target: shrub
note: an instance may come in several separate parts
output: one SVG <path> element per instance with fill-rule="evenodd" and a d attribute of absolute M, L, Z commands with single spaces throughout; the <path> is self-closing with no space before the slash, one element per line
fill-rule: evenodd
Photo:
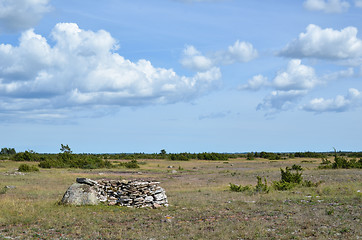
<path fill-rule="evenodd" d="M 227 160 L 229 159 L 228 154 L 214 153 L 209 153 L 203 152 L 205 153 L 201 153 L 197 154 L 197 159 L 202 160 Z"/>
<path fill-rule="evenodd" d="M 189 154 L 185 153 L 180 153 L 178 154 L 169 154 L 169 158 L 170 160 L 185 161 L 189 161 L 190 157 Z"/>
<path fill-rule="evenodd" d="M 136 168 L 140 168 L 139 164 L 138 164 L 137 160 L 133 159 L 135 160 L 131 160 L 130 162 L 120 163 L 120 166 L 128 168 L 134 168 L 132 169 Z"/>
<path fill-rule="evenodd" d="M 299 165 L 294 164 L 291 169 L 294 170 L 298 171 L 302 171 L 304 169 Z"/>
<path fill-rule="evenodd" d="M 39 159 L 40 159 L 38 154 L 32 151 L 24 151 L 26 152 L 15 153 L 17 154 L 13 155 L 11 159 L 15 161 L 39 161 Z"/>
<path fill-rule="evenodd" d="M 265 177 L 264 178 L 264 183 L 262 183 L 262 181 L 261 177 L 257 176 L 257 185 L 255 186 L 255 190 L 254 190 L 255 192 L 264 193 L 268 193 L 269 191 L 269 187 L 267 185 L 267 181 Z"/>
<path fill-rule="evenodd" d="M 21 164 L 18 169 L 19 172 L 36 172 L 40 170 L 35 166 L 31 166 L 27 164 Z"/>
<path fill-rule="evenodd" d="M 295 187 L 298 184 L 286 182 L 280 181 L 275 181 L 277 182 L 273 182 L 273 185 L 274 189 L 281 191 L 284 191 L 289 190 Z"/>
<path fill-rule="evenodd" d="M 51 158 L 42 160 L 39 164 L 39 167 L 44 168 L 79 168 L 86 169 L 107 168 L 111 168 L 112 166 L 111 162 L 107 160 L 104 160 L 99 157 L 95 155 L 80 155 L 72 154 L 68 152 L 62 152 L 64 153 L 59 153 L 55 158 Z"/>
<path fill-rule="evenodd" d="M 303 179 L 302 177 L 302 173 L 297 170 L 291 169 L 287 167 L 286 166 L 285 172 L 283 169 L 279 169 L 281 170 L 281 181 L 284 182 L 300 184 L 301 183 Z M 293 172 L 290 170 L 293 170 L 297 172 Z"/>
<path fill-rule="evenodd" d="M 303 182 L 302 172 L 298 171 L 302 171 L 302 167 L 299 165 L 293 165 L 292 168 L 286 167 L 286 169 L 285 170 L 281 169 L 281 179 L 282 180 L 273 182 L 273 185 L 274 189 L 281 191 L 289 190 L 297 186 L 312 187 L 318 186 L 320 184 L 318 183 L 314 183 L 310 181 L 304 180 Z"/>
<path fill-rule="evenodd" d="M 326 158 L 322 158 L 322 163 L 320 164 L 325 165 L 327 165 L 331 163 L 331 161 L 330 161 Z"/>
<path fill-rule="evenodd" d="M 247 186 L 243 186 L 230 183 L 230 186 L 229 187 L 231 191 L 238 192 L 252 191 L 252 187 L 248 185 Z"/>
<path fill-rule="evenodd" d="M 0 152 L 0 155 L 12 155 L 16 154 L 16 152 L 14 148 L 2 148 Z"/>
<path fill-rule="evenodd" d="M 238 192 L 246 192 L 263 193 L 268 193 L 269 191 L 269 187 L 267 186 L 267 182 L 265 177 L 264 179 L 264 183 L 262 182 L 262 178 L 258 176 L 257 177 L 257 185 L 254 187 L 253 187 L 249 185 L 246 186 L 238 185 L 230 183 L 230 185 L 229 187 L 231 191 Z"/>

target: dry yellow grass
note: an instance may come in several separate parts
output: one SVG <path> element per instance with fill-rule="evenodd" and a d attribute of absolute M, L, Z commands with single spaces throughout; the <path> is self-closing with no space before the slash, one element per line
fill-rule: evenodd
<path fill-rule="evenodd" d="M 42 169 L 37 173 L 30 173 L 23 176 L 13 176 L 4 173 L 14 171 L 21 163 L 0 160 L 0 189 L 9 185 L 17 187 L 0 194 L 0 239 L 16 238 L 21 239 L 356 239 L 362 236 L 361 227 L 361 205 L 362 175 L 359 169 L 337 170 L 317 170 L 319 159 L 314 162 L 304 162 L 300 159 L 277 161 L 233 159 L 228 161 L 191 161 L 183 162 L 160 160 L 143 160 L 147 162 L 138 169 L 101 169 L 93 170 L 71 169 Z M 138 178 L 158 180 L 165 189 L 169 199 L 170 207 L 159 209 L 132 209 L 120 207 L 97 206 L 69 207 L 57 204 L 65 191 L 74 181 L 76 177 L 120 179 L 131 179 Z M 284 192 L 271 191 L 267 194 L 246 194 L 228 191 L 229 183 L 245 185 L 256 185 L 256 176 L 266 177 L 269 182 L 280 179 L 280 169 L 294 164 L 301 164 L 305 170 L 304 179 L 325 182 L 317 188 L 299 188 Z M 178 173 L 171 173 L 174 169 Z M 173 165 L 172 169 L 167 167 Z"/>

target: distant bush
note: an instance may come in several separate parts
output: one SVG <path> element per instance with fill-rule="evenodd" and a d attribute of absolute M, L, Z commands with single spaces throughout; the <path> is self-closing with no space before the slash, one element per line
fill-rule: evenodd
<path fill-rule="evenodd" d="M 0 152 L 0 155 L 12 155 L 16 154 L 16 152 L 14 148 L 2 148 Z"/>
<path fill-rule="evenodd" d="M 214 153 L 209 153 L 203 152 L 205 153 L 201 153 L 197 154 L 197 159 L 202 160 L 227 160 L 229 159 L 228 154 Z"/>
<path fill-rule="evenodd" d="M 140 168 L 139 163 L 138 164 L 137 160 L 133 159 L 135 160 L 131 160 L 130 162 L 126 162 L 120 163 L 121 168 L 122 167 L 131 168 Z"/>
<path fill-rule="evenodd" d="M 107 160 L 103 160 L 98 156 L 94 155 L 90 155 L 72 154 L 68 152 L 62 152 L 64 153 L 60 153 L 54 158 L 45 159 L 39 163 L 39 167 L 44 168 L 77 168 L 88 169 L 107 168 L 111 168 L 112 164 Z"/>
<path fill-rule="evenodd" d="M 24 151 L 26 152 L 21 152 L 17 153 L 11 157 L 11 160 L 18 161 L 39 161 L 40 159 L 40 155 L 32 151 Z"/>
<path fill-rule="evenodd" d="M 247 160 L 254 160 L 255 159 L 254 154 L 255 153 L 250 152 L 252 153 L 247 153 L 247 157 L 246 155 Z"/>
<path fill-rule="evenodd" d="M 35 166 L 31 166 L 27 164 L 21 164 L 18 169 L 19 172 L 36 172 L 40 170 Z"/>
<path fill-rule="evenodd" d="M 186 153 L 180 153 L 178 154 L 169 154 L 169 158 L 170 160 L 181 161 L 189 161 L 190 157 L 190 154 Z"/>
<path fill-rule="evenodd" d="M 338 155 L 336 149 L 334 149 L 334 162 L 332 163 L 329 161 L 325 159 L 322 159 L 322 162 L 320 166 L 318 167 L 321 169 L 338 169 L 342 168 L 343 169 L 358 168 L 358 169 L 362 168 L 362 158 L 360 158 L 357 162 L 357 159 L 355 158 L 349 160 L 346 158 Z"/>
<path fill-rule="evenodd" d="M 325 158 L 326 156 L 326 154 L 325 153 L 311 152 L 307 151 L 309 152 L 298 152 L 294 153 L 294 156 L 298 158 Z"/>

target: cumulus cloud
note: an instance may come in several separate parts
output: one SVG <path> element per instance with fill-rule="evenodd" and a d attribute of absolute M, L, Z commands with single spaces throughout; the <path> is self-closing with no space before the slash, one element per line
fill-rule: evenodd
<path fill-rule="evenodd" d="M 180 62 L 183 66 L 189 69 L 196 71 L 204 71 L 211 68 L 214 65 L 211 59 L 202 55 L 194 46 L 188 46 L 184 49 L 183 53 L 183 57 Z"/>
<path fill-rule="evenodd" d="M 290 109 L 294 106 L 295 106 L 295 103 L 302 99 L 308 92 L 309 91 L 303 90 L 294 90 L 282 91 L 278 90 L 276 91 L 272 91 L 271 94 L 264 98 L 263 102 L 261 103 L 257 106 L 257 110 L 265 110 L 269 112 L 269 113 L 273 113 L 277 111 L 284 111 Z"/>
<path fill-rule="evenodd" d="M 251 90 L 255 91 L 264 87 L 268 87 L 274 89 L 271 93 L 263 99 L 262 103 L 257 106 L 257 110 L 265 110 L 271 113 L 278 111 L 290 109 L 312 89 L 317 85 L 323 82 L 317 77 L 313 68 L 302 64 L 300 59 L 294 59 L 290 60 L 286 69 L 278 72 L 271 82 L 267 78 L 261 75 L 257 75 L 250 79 L 247 84 L 240 87 L 241 90 Z"/>
<path fill-rule="evenodd" d="M 238 39 L 234 44 L 234 45 L 228 47 L 227 51 L 221 51 L 216 53 L 215 56 L 216 62 L 218 62 L 225 65 L 232 64 L 236 62 L 248 62 L 254 59 L 258 56 L 258 53 L 251 43 L 245 42 L 240 42 Z"/>
<path fill-rule="evenodd" d="M 43 14 L 50 11 L 51 8 L 48 4 L 50 0 L 0 0 L 0 32 L 14 32 L 24 30 L 35 26 L 42 17 Z"/>
<path fill-rule="evenodd" d="M 255 91 L 259 90 L 264 87 L 272 85 L 269 82 L 267 77 L 263 77 L 265 76 L 258 74 L 260 75 L 253 76 L 253 78 L 248 80 L 248 83 L 239 87 L 240 90 L 250 90 Z"/>
<path fill-rule="evenodd" d="M 301 33 L 298 38 L 287 45 L 278 55 L 289 57 L 298 58 L 308 57 L 326 59 L 345 59 L 362 57 L 362 40 L 357 37 L 358 28 L 352 27 L 347 27 L 339 31 L 330 28 L 322 29 L 318 26 L 311 23 L 306 29 L 306 33 Z"/>
<path fill-rule="evenodd" d="M 117 42 L 108 32 L 101 30 L 96 32 L 83 30 L 73 23 L 58 23 L 51 32 L 51 37 L 55 44 L 51 47 L 46 38 L 36 33 L 31 29 L 23 33 L 20 39 L 19 47 L 8 44 L 0 44 L 0 112 L 19 111 L 31 111 L 39 109 L 59 109 L 89 106 L 111 105 L 120 106 L 128 106 L 171 103 L 190 100 L 205 92 L 218 86 L 221 75 L 219 68 L 213 67 L 201 72 L 197 72 L 193 77 L 180 76 L 171 69 L 167 69 L 155 67 L 149 61 L 142 59 L 136 62 L 129 61 L 114 51 L 118 48 Z"/>
<path fill-rule="evenodd" d="M 294 107 L 313 89 L 317 86 L 333 80 L 342 79 L 348 77 L 354 76 L 354 72 L 353 68 L 350 68 L 336 72 L 331 73 L 318 77 L 312 67 L 302 64 L 300 59 L 293 59 L 290 60 L 286 69 L 284 70 L 278 71 L 274 78 L 270 81 L 262 75 L 257 75 L 248 81 L 248 83 L 238 88 L 241 90 L 249 90 L 256 91 L 265 88 L 273 88 L 272 92 L 264 98 L 262 102 L 257 106 L 257 110 L 266 110 L 269 114 L 290 109 Z M 309 105 L 305 109 L 312 109 Z M 317 103 L 321 99 L 315 100 Z M 324 104 L 327 101 L 323 100 Z"/>
<path fill-rule="evenodd" d="M 350 6 L 350 5 L 347 1 L 339 0 L 306 0 L 303 4 L 306 9 L 312 11 L 322 11 L 326 13 L 339 13 L 347 11 Z"/>
<path fill-rule="evenodd" d="M 304 90 L 313 88 L 320 82 L 317 77 L 313 68 L 302 64 L 300 59 L 292 59 L 288 64 L 287 70 L 279 72 L 273 81 L 273 85 L 276 89 L 281 90 L 289 91 L 290 90 Z"/>
<path fill-rule="evenodd" d="M 350 88 L 348 94 L 344 96 L 340 95 L 336 96 L 334 99 L 330 99 L 318 98 L 312 100 L 307 104 L 303 107 L 304 110 L 318 113 L 327 112 L 343 112 L 360 105 L 361 96 L 361 92 L 356 89 L 352 88 Z"/>
<path fill-rule="evenodd" d="M 221 65 L 228 65 L 233 64 L 237 62 L 248 62 L 254 59 L 258 56 L 258 53 L 251 43 L 245 42 L 240 42 L 238 39 L 233 45 L 229 46 L 227 50 L 212 52 L 205 56 L 193 46 L 189 45 L 184 49 L 182 59 L 181 57 L 180 63 L 185 67 L 192 70 L 197 71 L 204 71 L 214 66 Z"/>

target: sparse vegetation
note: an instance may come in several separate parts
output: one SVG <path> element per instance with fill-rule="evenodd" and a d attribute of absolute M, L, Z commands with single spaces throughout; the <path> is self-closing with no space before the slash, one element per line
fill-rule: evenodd
<path fill-rule="evenodd" d="M 237 159 L 205 161 L 192 158 L 188 161 L 172 161 L 166 158 L 152 159 L 131 159 L 142 165 L 142 173 L 129 169 L 120 169 L 117 163 L 126 161 L 107 157 L 102 154 L 96 156 L 103 161 L 108 160 L 116 168 L 102 169 L 59 168 L 43 169 L 35 174 L 15 175 L 13 170 L 19 168 L 19 162 L 6 160 L 1 161 L 0 174 L 0 239 L 96 239 L 258 239 L 354 239 L 362 235 L 362 231 L 357 220 L 361 218 L 360 203 L 362 199 L 362 177 L 359 169 L 336 169 L 332 171 L 318 169 L 320 158 L 306 160 L 314 162 L 304 163 L 305 159 L 280 160 L 272 162 L 264 159 L 246 160 L 245 156 Z M 116 179 L 153 179 L 161 182 L 161 186 L 165 189 L 170 203 L 170 207 L 157 209 L 134 209 L 112 206 L 100 206 L 67 207 L 55 204 L 59 201 L 67 188 L 74 182 L 76 177 Z M 272 182 L 281 180 L 281 168 L 285 173 L 287 165 L 290 173 L 303 172 L 301 183 L 291 190 L 285 191 L 274 190 Z M 245 193 L 230 191 L 232 184 L 228 185 L 231 181 L 239 183 L 235 186 Z M 47 159 L 57 159 L 58 154 L 38 154 Z M 172 176 L 167 166 L 174 166 L 175 170 L 185 169 Z M 325 183 L 311 188 L 306 186 L 320 181 Z M 270 188 L 269 194 L 259 194 L 255 189 L 259 189 L 261 193 Z M 13 189 L 7 189 L 2 186 L 17 186 Z M 33 162 L 23 162 L 29 165 L 37 165 Z M 79 154 L 83 158 L 88 154 Z M 77 154 L 71 153 L 75 159 Z M 334 161 L 329 155 L 328 159 Z"/>

